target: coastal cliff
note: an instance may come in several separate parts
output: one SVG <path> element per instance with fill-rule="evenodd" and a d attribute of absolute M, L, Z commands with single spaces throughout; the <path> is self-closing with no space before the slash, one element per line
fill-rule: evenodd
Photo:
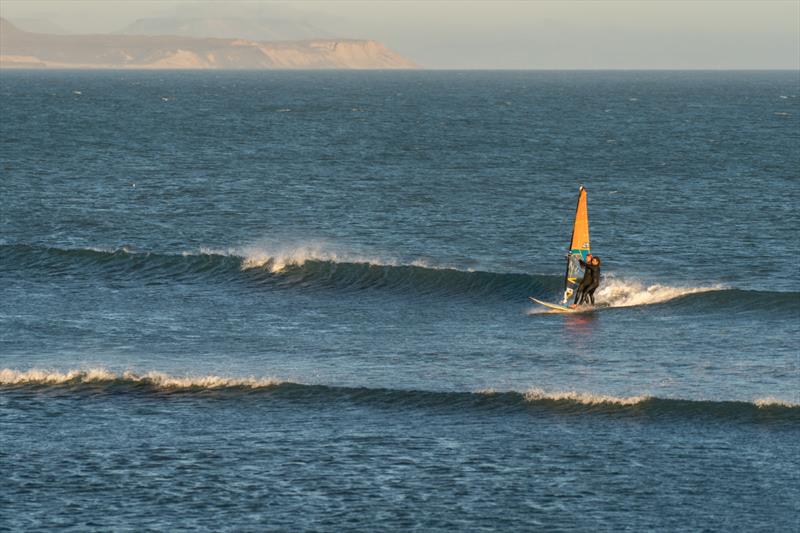
<path fill-rule="evenodd" d="M 179 36 L 93 35 L 57 35 L 22 31 L 7 20 L 0 18 L 0 68 L 73 68 L 88 69 L 121 68 L 144 69 L 402 69 L 417 68 L 414 63 L 376 40 L 322 39 L 298 41 L 258 41 L 243 39 L 201 38 Z"/>

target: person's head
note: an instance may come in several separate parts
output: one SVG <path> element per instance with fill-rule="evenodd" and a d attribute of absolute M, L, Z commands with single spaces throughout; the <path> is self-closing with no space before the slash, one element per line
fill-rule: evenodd
<path fill-rule="evenodd" d="M 588 262 L 591 262 L 593 258 L 593 255 L 591 253 L 587 253 L 587 254 L 586 258 Z"/>
<path fill-rule="evenodd" d="M 601 263 L 601 261 L 599 257 L 597 256 L 592 256 L 591 259 L 591 263 L 596 266 L 599 266 Z"/>

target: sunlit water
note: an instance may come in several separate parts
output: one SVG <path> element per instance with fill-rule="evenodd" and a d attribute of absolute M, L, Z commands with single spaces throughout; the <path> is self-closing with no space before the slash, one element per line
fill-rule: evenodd
<path fill-rule="evenodd" d="M 0 523 L 12 529 L 337 530 L 790 530 L 798 524 L 800 432 L 800 296 L 795 248 L 800 190 L 800 81 L 796 72 L 185 72 L 1 72 L 0 89 Z M 527 302 L 528 295 L 554 301 L 562 286 L 565 255 L 578 186 L 587 186 L 593 250 L 604 259 L 598 311 L 571 315 L 549 314 Z"/>

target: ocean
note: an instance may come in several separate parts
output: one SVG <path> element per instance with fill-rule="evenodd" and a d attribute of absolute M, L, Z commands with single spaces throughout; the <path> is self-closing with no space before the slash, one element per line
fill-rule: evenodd
<path fill-rule="evenodd" d="M 800 74 L 795 71 L 415 71 L 402 72 L 4 71 L 0 75 L 0 530 L 145 531 L 457 531 L 793 531 L 800 523 L 800 297 L 797 245 L 800 192 Z M 578 189 L 587 187 L 592 250 L 603 259 L 603 277 L 594 312 L 555 315 L 527 301 L 529 296 L 554 301 L 563 289 L 564 264 Z"/>

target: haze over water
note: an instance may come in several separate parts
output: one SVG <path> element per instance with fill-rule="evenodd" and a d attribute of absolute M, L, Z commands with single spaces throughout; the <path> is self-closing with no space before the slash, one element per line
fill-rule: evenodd
<path fill-rule="evenodd" d="M 797 264 L 787 243 L 797 238 L 800 90 L 797 72 L 546 72 L 68 72 L 4 71 L 0 77 L 0 459 L 4 478 L 0 521 L 12 529 L 374 530 L 583 529 L 788 531 L 797 525 L 799 426 Z M 554 300 L 559 292 L 578 186 L 588 188 L 592 249 L 604 259 L 598 312 L 566 316 L 541 313 L 526 297 Z"/>

